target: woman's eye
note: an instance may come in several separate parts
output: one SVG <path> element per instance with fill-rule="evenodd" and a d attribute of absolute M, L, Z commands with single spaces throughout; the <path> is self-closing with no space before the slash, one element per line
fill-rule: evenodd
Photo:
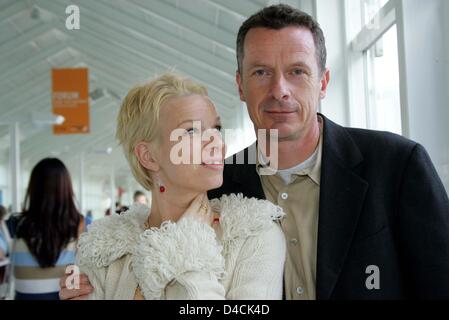
<path fill-rule="evenodd" d="M 186 130 L 189 135 L 192 135 L 196 133 L 197 131 L 197 129 L 193 128 L 189 129 Z"/>
<path fill-rule="evenodd" d="M 218 131 L 221 132 L 222 130 L 222 126 L 218 125 L 214 128 Z"/>

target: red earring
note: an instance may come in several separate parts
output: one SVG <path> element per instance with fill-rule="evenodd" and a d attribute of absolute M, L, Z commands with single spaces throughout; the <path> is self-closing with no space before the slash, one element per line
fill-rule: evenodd
<path fill-rule="evenodd" d="M 162 182 L 158 181 L 159 191 L 162 193 L 164 193 L 166 189 L 165 188 L 161 183 Z"/>

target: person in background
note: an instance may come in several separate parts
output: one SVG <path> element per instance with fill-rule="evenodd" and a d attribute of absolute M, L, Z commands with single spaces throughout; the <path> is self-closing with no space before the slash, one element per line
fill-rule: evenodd
<path fill-rule="evenodd" d="M 15 232 L 13 236 L 15 240 L 11 256 L 14 265 L 15 291 L 15 300 L 27 299 L 34 300 L 58 300 L 59 280 L 65 273 L 66 266 L 75 263 L 76 242 L 80 233 L 84 227 L 84 218 L 76 209 L 70 175 L 66 167 L 59 159 L 47 158 L 40 161 L 32 170 L 30 179 L 25 199 L 25 210 L 16 219 L 13 223 Z"/>
<path fill-rule="evenodd" d="M 115 202 L 115 213 L 118 214 L 119 214 L 127 210 L 129 208 L 123 205 L 119 202 Z M 105 216 L 111 216 L 111 210 L 109 207 L 105 212 Z"/>
<path fill-rule="evenodd" d="M 0 260 L 2 260 L 6 258 L 9 253 L 9 236 L 8 231 L 5 224 L 4 225 L 4 220 L 6 216 L 7 212 L 5 207 L 1 205 L 0 206 Z"/>
<path fill-rule="evenodd" d="M 133 199 L 134 203 L 140 203 L 146 205 L 148 205 L 148 200 L 145 194 L 141 191 L 137 190 L 134 194 Z"/>
<path fill-rule="evenodd" d="M 10 276 L 9 278 L 10 262 L 8 258 L 11 244 L 9 233 L 7 226 L 5 222 L 5 218 L 7 214 L 7 210 L 4 206 L 0 205 L 0 300 L 3 300 L 8 297 Z"/>
<path fill-rule="evenodd" d="M 88 210 L 85 218 L 85 221 L 86 229 L 88 225 L 92 223 L 93 219 L 93 217 L 92 210 Z"/>

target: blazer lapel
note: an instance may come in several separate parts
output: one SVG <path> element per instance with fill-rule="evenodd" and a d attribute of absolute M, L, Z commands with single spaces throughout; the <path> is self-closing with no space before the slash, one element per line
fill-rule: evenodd
<path fill-rule="evenodd" d="M 266 199 L 261 182 L 260 177 L 256 170 L 256 164 L 249 160 L 251 157 L 247 154 L 254 151 L 253 146 L 243 149 L 244 155 L 244 164 L 235 164 L 236 167 L 233 173 L 232 180 L 236 184 L 238 192 L 249 198 L 253 197 L 264 200 Z"/>
<path fill-rule="evenodd" d="M 341 127 L 322 116 L 324 120 L 323 145 L 321 172 L 318 236 L 317 261 L 316 288 L 316 296 L 317 300 L 329 299 L 336 284 L 354 235 L 357 225 L 358 219 L 369 184 L 355 173 L 355 167 L 362 162 L 363 158 L 357 146 L 348 133 L 345 128 Z"/>

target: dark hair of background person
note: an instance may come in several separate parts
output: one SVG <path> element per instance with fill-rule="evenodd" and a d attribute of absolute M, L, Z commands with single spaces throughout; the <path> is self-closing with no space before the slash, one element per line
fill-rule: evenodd
<path fill-rule="evenodd" d="M 3 221 L 3 220 L 5 217 L 7 213 L 7 212 L 6 208 L 2 205 L 0 205 L 0 222 Z"/>
<path fill-rule="evenodd" d="M 40 161 L 32 170 L 28 187 L 25 199 L 25 210 L 22 214 L 17 233 L 17 237 L 24 239 L 30 251 L 37 260 L 41 268 L 49 267 L 53 267 L 56 263 L 61 252 L 72 240 L 77 238 L 81 216 L 76 207 L 74 201 L 74 195 L 70 175 L 66 167 L 59 159 L 53 158 L 47 158 Z"/>
<path fill-rule="evenodd" d="M 304 12 L 285 4 L 279 4 L 267 7 L 261 10 L 250 17 L 242 24 L 238 32 L 237 39 L 236 50 L 238 66 L 238 72 L 242 75 L 242 64 L 244 56 L 244 44 L 245 38 L 250 29 L 257 28 L 264 28 L 278 30 L 291 26 L 307 28 L 312 34 L 315 42 L 317 63 L 322 73 L 326 70 L 327 53 L 324 34 L 318 22 L 311 16 Z"/>

